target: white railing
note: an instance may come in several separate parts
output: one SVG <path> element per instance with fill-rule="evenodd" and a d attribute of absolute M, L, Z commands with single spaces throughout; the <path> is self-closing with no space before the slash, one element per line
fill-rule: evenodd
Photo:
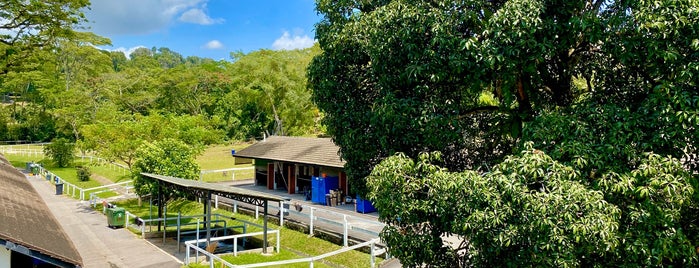
<path fill-rule="evenodd" d="M 107 188 L 112 191 L 116 191 L 116 188 L 121 187 L 123 187 L 127 195 L 129 190 L 133 187 L 130 187 L 133 182 L 134 181 L 130 180 L 128 181 L 122 182 L 106 185 L 84 189 L 80 189 L 80 200 L 85 200 L 85 193 L 93 191 Z M 104 191 L 98 191 L 101 192 L 106 192 Z"/>
<path fill-rule="evenodd" d="M 199 261 L 199 253 L 209 258 L 209 266 L 213 268 L 216 260 L 227 267 L 236 268 L 248 268 L 274 266 L 282 266 L 297 263 L 309 263 L 309 267 L 314 267 L 314 262 L 322 260 L 326 258 L 366 246 L 370 246 L 370 262 L 372 268 L 376 266 L 376 256 L 386 253 L 386 249 L 376 250 L 376 245 L 380 240 L 377 238 L 366 242 L 360 243 L 355 245 L 312 257 L 303 258 L 288 260 L 260 263 L 241 265 L 235 265 L 228 262 L 214 254 L 202 249 L 197 245 L 201 242 L 205 242 L 205 240 L 193 240 L 185 242 L 187 246 L 185 265 L 189 265 L 190 254 L 189 256 L 190 249 L 194 249 L 197 254 L 196 260 Z M 229 239 L 234 236 L 229 237 L 222 237 L 215 240 L 212 237 L 211 241 L 215 241 Z"/>
<path fill-rule="evenodd" d="M 200 173 L 200 181 L 203 181 L 204 175 L 208 174 L 217 173 L 222 173 L 222 176 L 226 176 L 229 171 L 231 175 L 231 180 L 235 180 L 235 175 L 236 171 L 241 171 L 254 170 L 254 166 L 248 166 L 250 167 L 232 168 L 223 169 L 211 170 L 202 170 Z"/>
<path fill-rule="evenodd" d="M 233 235 L 208 238 L 209 242 L 213 242 L 233 239 L 233 250 L 234 256 L 238 256 L 238 239 L 249 237 L 260 236 L 265 234 L 261 230 L 260 232 L 248 233 Z M 186 249 L 185 256 L 185 265 L 189 264 L 191 248 L 200 249 L 199 243 L 207 242 L 207 239 L 198 238 L 200 239 L 190 240 L 185 242 Z M 275 250 L 278 254 L 280 251 L 280 234 L 279 230 L 273 229 L 268 229 L 267 234 L 269 235 L 273 234 L 276 235 L 276 245 Z M 196 250 L 197 254 L 196 259 L 199 260 L 198 252 L 200 251 Z M 206 255 L 208 256 L 211 255 L 215 256 L 214 252 Z"/>
<path fill-rule="evenodd" d="M 305 205 L 297 205 L 301 208 L 299 212 L 289 207 L 296 205 L 286 201 L 280 201 L 277 205 L 277 210 L 281 212 L 278 214 L 280 227 L 284 225 L 285 215 L 287 213 L 308 219 L 309 234 L 313 235 L 316 228 L 316 223 L 321 222 L 340 227 L 343 234 L 343 245 L 346 246 L 349 244 L 349 231 L 360 232 L 368 235 L 372 237 L 378 237 L 380 232 L 386 225 L 375 220 L 369 220 L 362 217 L 346 214 L 331 210 Z M 238 202 L 233 199 L 230 205 L 233 213 L 238 213 Z M 219 208 L 219 197 L 215 195 L 212 201 L 215 208 Z M 259 218 L 261 212 L 258 206 L 254 206 L 255 219 Z"/>

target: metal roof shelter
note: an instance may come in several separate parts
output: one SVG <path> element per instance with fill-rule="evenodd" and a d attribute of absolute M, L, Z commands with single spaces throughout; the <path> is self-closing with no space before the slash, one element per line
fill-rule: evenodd
<path fill-rule="evenodd" d="M 269 201 L 277 202 L 285 200 L 283 197 L 234 187 L 185 179 L 148 173 L 141 173 L 141 175 L 158 180 L 159 188 L 159 199 L 161 199 L 162 191 L 162 187 L 173 189 L 194 194 L 197 197 L 205 199 L 204 213 L 207 215 L 205 221 L 207 236 L 207 246 L 210 241 L 210 228 L 209 219 L 211 219 L 211 200 L 213 194 L 235 200 L 264 207 L 263 228 L 263 253 L 267 252 L 267 233 L 268 205 Z M 163 202 L 158 202 L 159 217 L 162 217 L 162 210 Z"/>
<path fill-rule="evenodd" d="M 39 194 L 32 186 L 24 175 L 16 169 L 0 154 L 0 183 L 4 186 L 0 192 L 0 215 L 0 247 L 4 247 L 10 250 L 54 265 L 58 267 L 82 267 L 82 259 L 74 245 L 44 202 Z"/>

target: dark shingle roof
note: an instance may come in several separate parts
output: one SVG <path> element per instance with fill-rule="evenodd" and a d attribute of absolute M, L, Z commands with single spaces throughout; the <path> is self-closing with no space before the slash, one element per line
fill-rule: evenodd
<path fill-rule="evenodd" d="M 271 136 L 262 141 L 256 143 L 236 153 L 234 157 L 271 160 L 313 165 L 343 168 L 345 163 L 339 156 L 339 147 L 329 138 L 315 138 L 299 137 L 277 136 Z"/>
<path fill-rule="evenodd" d="M 82 260 L 77 250 L 70 239 L 65 233 L 45 203 L 23 174 L 16 169 L 6 160 L 4 156 L 0 154 L 0 184 L 2 188 L 0 192 L 0 239 L 22 246 L 28 249 L 77 266 L 82 266 Z"/>

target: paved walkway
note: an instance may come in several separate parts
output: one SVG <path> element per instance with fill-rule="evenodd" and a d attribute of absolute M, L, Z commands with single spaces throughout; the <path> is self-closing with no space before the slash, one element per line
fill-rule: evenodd
<path fill-rule="evenodd" d="M 174 257 L 132 233 L 122 228 L 114 229 L 107 227 L 107 220 L 104 215 L 91 209 L 87 201 L 80 201 L 67 197 L 55 195 L 55 186 L 36 176 L 29 176 L 28 179 L 52 212 L 66 233 L 73 241 L 83 260 L 85 268 L 100 268 L 104 267 L 115 268 L 148 267 L 168 268 L 181 267 L 182 263 Z"/>

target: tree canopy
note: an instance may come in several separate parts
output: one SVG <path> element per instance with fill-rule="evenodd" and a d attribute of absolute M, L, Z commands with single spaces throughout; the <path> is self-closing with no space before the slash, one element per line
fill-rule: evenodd
<path fill-rule="evenodd" d="M 699 92 L 696 82 L 699 72 L 699 3 L 693 0 L 675 1 L 551 1 L 547 0 L 465 1 L 317 1 L 317 10 L 324 18 L 315 28 L 322 53 L 309 65 L 309 79 L 315 102 L 323 113 L 328 132 L 339 146 L 351 183 L 355 190 L 370 197 L 390 225 L 382 234 L 392 251 L 406 265 L 454 266 L 460 264 L 506 266 L 521 263 L 549 266 L 579 266 L 594 265 L 631 266 L 696 265 L 699 231 L 697 219 L 698 205 Z M 464 247 L 450 247 L 441 239 L 452 234 L 470 243 Z M 597 240 L 576 241 L 579 233 L 605 235 Z M 439 162 L 426 155 L 439 151 Z M 586 220 L 587 215 L 595 215 L 596 223 Z"/>

